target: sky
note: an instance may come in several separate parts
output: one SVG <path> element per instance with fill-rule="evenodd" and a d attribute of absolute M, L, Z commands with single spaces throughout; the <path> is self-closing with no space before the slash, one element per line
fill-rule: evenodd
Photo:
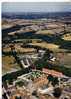
<path fill-rule="evenodd" d="M 2 12 L 68 12 L 66 11 L 71 12 L 71 2 L 3 2 L 2 5 Z"/>

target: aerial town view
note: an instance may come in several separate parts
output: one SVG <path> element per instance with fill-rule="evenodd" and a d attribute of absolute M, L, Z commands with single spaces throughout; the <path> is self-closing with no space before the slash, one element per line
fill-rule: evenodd
<path fill-rule="evenodd" d="M 57 3 L 53 2 L 54 3 L 46 2 L 41 3 L 33 2 L 29 3 L 23 2 L 17 3 L 19 2 L 3 2 L 2 5 L 2 25 L 1 23 L 2 31 L 2 99 L 71 99 L 71 3 L 64 3 L 66 2 L 60 3 L 62 2 Z"/>

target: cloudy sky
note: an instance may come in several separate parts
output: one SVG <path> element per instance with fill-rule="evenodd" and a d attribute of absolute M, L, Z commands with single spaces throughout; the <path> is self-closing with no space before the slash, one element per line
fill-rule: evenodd
<path fill-rule="evenodd" d="M 62 12 L 60 11 L 65 12 L 66 11 L 71 12 L 71 3 L 69 2 L 58 2 L 60 3 L 56 2 L 51 3 L 53 2 L 5 2 L 3 3 L 2 4 L 2 12 Z"/>

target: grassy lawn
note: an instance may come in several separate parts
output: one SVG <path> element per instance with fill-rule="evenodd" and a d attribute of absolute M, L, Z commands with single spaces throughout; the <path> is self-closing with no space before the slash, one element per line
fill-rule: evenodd
<path fill-rule="evenodd" d="M 13 56 L 3 56 L 2 59 L 2 74 L 7 73 L 5 72 L 9 72 L 15 69 L 17 70 L 21 68 L 19 66 L 15 61 L 15 60 Z"/>
<path fill-rule="evenodd" d="M 63 35 L 62 39 L 63 39 L 67 41 L 71 41 L 71 33 L 69 33 L 64 35 Z"/>
<path fill-rule="evenodd" d="M 55 44 L 51 43 L 41 42 L 42 43 L 38 43 L 34 42 L 36 43 L 33 42 L 29 44 L 32 44 L 30 45 L 38 46 L 44 48 L 51 49 L 49 50 L 54 50 L 55 48 L 55 50 L 59 48 L 59 46 Z"/>
<path fill-rule="evenodd" d="M 50 34 L 51 35 L 55 33 L 51 30 L 40 30 L 35 34 L 42 34 L 46 35 Z"/>
<path fill-rule="evenodd" d="M 71 68 L 71 53 L 61 52 L 56 52 L 58 53 L 54 53 L 54 54 L 57 59 L 57 61 L 55 61 L 59 64 L 57 65 L 63 65 L 64 67 Z"/>
<path fill-rule="evenodd" d="M 21 44 L 23 43 L 18 43 L 16 44 L 15 45 L 15 50 L 18 52 L 23 52 L 21 53 L 26 52 L 31 52 L 36 50 L 33 48 L 27 48 L 21 47 Z M 2 51 L 7 52 L 11 52 L 11 48 L 9 47 L 7 47 L 2 49 L 4 50 Z"/>

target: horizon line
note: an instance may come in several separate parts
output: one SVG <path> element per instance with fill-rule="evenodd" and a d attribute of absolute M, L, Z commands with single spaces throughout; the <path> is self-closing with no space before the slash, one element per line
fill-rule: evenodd
<path fill-rule="evenodd" d="M 22 12 L 24 11 L 20 12 L 1 12 L 4 13 L 64 13 L 62 12 L 67 13 L 65 12 L 71 13 L 71 11 L 54 11 L 56 12 L 52 11 L 44 12 L 39 11 L 35 11 L 31 12 L 33 11 L 29 12 L 24 12 L 26 11 Z"/>

